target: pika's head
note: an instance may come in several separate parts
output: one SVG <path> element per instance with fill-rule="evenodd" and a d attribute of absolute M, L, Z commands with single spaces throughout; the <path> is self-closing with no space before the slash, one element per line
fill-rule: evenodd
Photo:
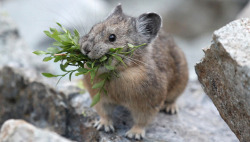
<path fill-rule="evenodd" d="M 103 21 L 93 26 L 89 33 L 84 36 L 80 39 L 80 48 L 82 53 L 92 59 L 97 59 L 108 53 L 110 48 L 114 48 L 123 47 L 125 48 L 128 43 L 135 45 L 139 45 L 145 43 L 150 43 L 157 35 L 161 26 L 161 18 L 158 14 L 154 13 L 145 13 L 136 18 L 134 17 L 128 16 L 123 13 L 121 5 L 118 5 L 107 18 Z"/>

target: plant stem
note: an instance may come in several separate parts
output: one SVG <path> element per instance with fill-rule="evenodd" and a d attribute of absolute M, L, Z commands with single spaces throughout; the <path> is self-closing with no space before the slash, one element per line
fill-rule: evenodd
<path fill-rule="evenodd" d="M 66 56 L 68 54 L 54 54 L 54 56 Z"/>

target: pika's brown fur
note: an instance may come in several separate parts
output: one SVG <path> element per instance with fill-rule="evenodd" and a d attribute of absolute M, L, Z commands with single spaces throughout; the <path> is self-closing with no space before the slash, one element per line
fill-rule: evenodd
<path fill-rule="evenodd" d="M 102 127 L 107 132 L 115 130 L 111 119 L 112 112 L 116 105 L 120 105 L 124 106 L 130 111 L 134 121 L 134 126 L 125 135 L 130 138 L 140 139 L 145 136 L 145 128 L 153 119 L 160 109 L 170 113 L 176 113 L 177 109 L 175 104 L 178 97 L 184 90 L 188 80 L 188 72 L 187 63 L 184 54 L 176 45 L 172 37 L 161 30 L 161 17 L 154 13 L 146 13 L 136 18 L 128 16 L 123 13 L 120 5 L 118 5 L 110 16 L 104 21 L 95 25 L 87 35 L 82 38 L 80 42 L 81 46 L 81 51 L 86 55 L 94 59 L 99 58 L 108 52 L 109 49 L 124 46 L 129 43 L 136 45 L 147 43 L 147 45 L 137 50 L 132 57 L 124 57 L 124 61 L 127 65 L 127 68 L 113 60 L 113 65 L 116 65 L 116 70 L 118 74 L 119 78 L 115 76 L 111 78 L 109 82 L 107 82 L 105 88 L 109 95 L 102 94 L 100 101 L 95 106 L 96 111 L 100 116 L 100 120 L 95 125 L 99 131 Z M 92 98 L 99 91 L 91 88 L 90 76 L 86 75 L 84 79 L 84 83 Z M 109 42 L 109 34 L 115 34 L 117 38 L 115 42 Z M 101 68 L 98 73 L 106 72 L 105 68 Z"/>

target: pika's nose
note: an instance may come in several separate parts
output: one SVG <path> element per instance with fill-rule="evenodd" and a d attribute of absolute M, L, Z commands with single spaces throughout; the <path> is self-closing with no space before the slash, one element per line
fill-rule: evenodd
<path fill-rule="evenodd" d="M 88 46 L 84 48 L 84 53 L 85 51 L 86 55 L 90 53 L 90 49 L 89 46 Z"/>
<path fill-rule="evenodd" d="M 84 43 L 86 44 L 83 44 L 81 50 L 82 48 L 82 53 L 86 55 L 88 55 L 90 52 L 91 51 L 90 46 L 88 43 Z"/>

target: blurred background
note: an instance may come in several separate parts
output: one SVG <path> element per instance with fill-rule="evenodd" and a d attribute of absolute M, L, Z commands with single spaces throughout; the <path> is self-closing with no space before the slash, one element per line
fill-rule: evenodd
<path fill-rule="evenodd" d="M 124 13 L 136 17 L 145 12 L 157 12 L 163 17 L 163 27 L 165 31 L 171 33 L 180 47 L 185 52 L 189 65 L 190 81 L 186 90 L 177 102 L 182 109 L 178 115 L 170 116 L 160 113 L 147 131 L 148 138 L 171 141 L 190 141 L 194 139 L 199 142 L 205 142 L 209 141 L 216 142 L 238 142 L 237 138 L 220 116 L 217 109 L 209 98 L 203 91 L 198 81 L 194 69 L 194 65 L 201 60 L 204 55 L 202 49 L 211 46 L 213 32 L 232 21 L 242 17 L 250 17 L 250 0 L 142 0 L 44 0 L 0 0 L 0 127 L 2 123 L 11 118 L 23 119 L 41 128 L 48 128 L 68 138 L 77 139 L 88 135 L 88 133 L 104 135 L 101 133 L 96 133 L 96 129 L 84 129 L 82 132 L 82 125 L 91 126 L 92 121 L 88 121 L 96 118 L 96 113 L 89 107 L 91 102 L 89 95 L 81 95 L 85 93 L 81 80 L 74 76 L 74 81 L 70 82 L 67 77 L 63 78 L 59 85 L 56 85 L 57 79 L 41 77 L 41 72 L 49 72 L 55 74 L 63 74 L 60 70 L 59 65 L 55 65 L 53 61 L 46 63 L 42 62 L 43 56 L 36 56 L 32 52 L 36 50 L 45 50 L 51 45 L 53 41 L 44 35 L 43 30 L 49 30 L 49 27 L 57 27 L 56 22 L 60 23 L 68 29 L 77 29 L 83 37 L 93 25 L 105 19 L 118 3 L 122 4 Z M 131 120 L 127 114 L 118 109 L 115 116 L 119 128 L 115 136 L 125 139 L 123 135 L 130 125 Z M 104 136 L 104 140 L 110 139 L 115 137 L 108 135 Z M 15 67 L 8 69 L 1 69 L 4 65 Z M 85 117 L 85 112 L 90 113 Z M 46 83 L 40 83 L 42 79 Z M 233 115 L 236 111 L 231 111 Z M 25 136 L 23 131 L 21 134 Z"/>
<path fill-rule="evenodd" d="M 53 42 L 44 35 L 43 31 L 49 29 L 49 27 L 56 27 L 55 21 L 63 24 L 66 28 L 73 29 L 75 28 L 80 31 L 81 35 L 85 35 L 94 24 L 104 19 L 113 9 L 118 3 L 121 3 L 123 7 L 124 13 L 136 17 L 145 12 L 157 12 L 163 17 L 163 27 L 165 31 L 172 33 L 178 45 L 182 48 L 185 53 L 189 63 L 190 77 L 191 81 L 197 79 L 196 75 L 194 71 L 194 66 L 203 56 L 202 48 L 205 48 L 209 46 L 212 38 L 213 31 L 236 19 L 250 0 L 159 0 L 155 1 L 149 0 L 122 0 L 73 0 L 43 0 L 39 1 L 31 0 L 0 0 L 0 14 L 2 15 L 11 17 L 18 28 L 20 36 L 24 39 L 25 43 L 33 50 L 45 50 Z M 54 70 L 55 74 L 60 74 L 60 70 L 57 66 Z M 5 60 L 1 58 L 2 62 Z M 0 46 L 0 52 L 2 52 Z M 53 62 L 50 63 L 52 66 Z"/>

